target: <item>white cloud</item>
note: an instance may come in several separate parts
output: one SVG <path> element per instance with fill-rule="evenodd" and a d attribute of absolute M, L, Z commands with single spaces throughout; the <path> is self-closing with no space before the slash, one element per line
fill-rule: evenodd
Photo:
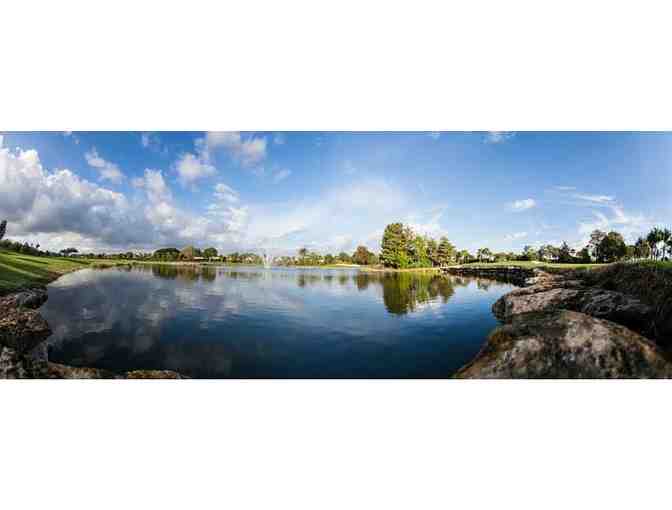
<path fill-rule="evenodd" d="M 485 142 L 495 144 L 504 142 L 514 137 L 516 132 L 491 131 L 490 131 L 485 137 Z"/>
<path fill-rule="evenodd" d="M 528 232 L 515 232 L 517 233 L 513 233 L 506 235 L 504 239 L 509 242 L 512 241 L 524 238 L 528 236 Z"/>
<path fill-rule="evenodd" d="M 510 209 L 516 212 L 524 211 L 532 208 L 536 206 L 537 204 L 535 200 L 531 198 L 517 200 L 509 204 Z"/>
<path fill-rule="evenodd" d="M 275 133 L 273 137 L 273 143 L 277 145 L 284 145 L 286 141 L 286 136 L 282 133 Z"/>
<path fill-rule="evenodd" d="M 229 203 L 235 203 L 239 202 L 239 197 L 237 192 L 233 189 L 224 183 L 220 183 L 215 186 L 215 190 L 214 194 L 216 199 L 225 201 Z"/>
<path fill-rule="evenodd" d="M 292 171 L 287 169 L 283 169 L 274 174 L 273 181 L 277 183 L 285 179 L 291 175 Z"/>
<path fill-rule="evenodd" d="M 594 218 L 591 220 L 586 220 L 579 222 L 578 227 L 579 234 L 583 237 L 581 243 L 586 244 L 589 238 L 589 234 L 594 230 L 602 230 L 604 231 L 615 230 L 621 233 L 627 241 L 632 242 L 640 235 L 649 230 L 656 223 L 651 219 L 646 217 L 642 214 L 634 214 L 626 213 L 622 207 L 614 205 L 609 207 L 613 215 L 609 216 L 600 211 L 592 211 Z"/>
<path fill-rule="evenodd" d="M 120 183 L 124 178 L 124 176 L 116 164 L 110 162 L 100 157 L 95 147 L 93 147 L 90 151 L 85 153 L 85 158 L 89 166 L 95 168 L 100 174 L 100 180 L 107 180 L 116 184 Z"/>
<path fill-rule="evenodd" d="M 225 149 L 231 157 L 245 167 L 251 167 L 261 163 L 265 160 L 267 143 L 265 138 L 252 135 L 244 138 L 239 132 L 208 132 L 205 138 L 205 146 L 208 153 L 221 148 Z"/>
<path fill-rule="evenodd" d="M 577 199 L 597 204 L 614 204 L 614 196 L 588 194 L 576 193 L 571 196 Z"/>
<path fill-rule="evenodd" d="M 185 187 L 194 185 L 198 180 L 216 175 L 216 169 L 205 158 L 200 155 L 196 155 L 192 153 L 185 153 L 181 155 L 176 164 L 176 168 L 180 183 Z"/>
<path fill-rule="evenodd" d="M 8 220 L 12 238 L 40 243 L 46 249 L 58 250 L 68 245 L 74 245 L 82 251 L 103 251 L 135 249 L 154 249 L 161 246 L 183 246 L 187 244 L 216 244 L 220 246 L 235 244 L 247 219 L 247 207 L 232 208 L 215 218 L 196 215 L 176 206 L 169 187 L 160 170 L 146 169 L 143 176 L 133 179 L 132 184 L 145 192 L 146 201 L 140 202 L 129 200 L 124 194 L 110 190 L 83 179 L 67 169 L 50 172 L 43 168 L 37 152 L 33 150 L 15 151 L 0 148 L 0 217 Z"/>
<path fill-rule="evenodd" d="M 434 140 L 436 140 L 440 138 L 441 134 L 441 132 L 432 132 L 428 133 L 428 136 Z"/>

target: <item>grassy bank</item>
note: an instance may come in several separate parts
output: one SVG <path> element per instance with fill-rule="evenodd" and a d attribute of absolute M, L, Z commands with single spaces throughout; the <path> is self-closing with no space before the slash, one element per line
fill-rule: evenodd
<path fill-rule="evenodd" d="M 563 263 L 549 263 L 534 261 L 507 261 L 505 262 L 481 263 L 475 263 L 463 264 L 459 267 L 518 267 L 530 269 L 532 268 L 547 269 L 551 269 L 555 268 L 560 269 L 592 269 L 606 266 L 609 264 L 591 264 L 571 263 L 567 264 Z"/>
<path fill-rule="evenodd" d="M 5 294 L 21 288 L 47 284 L 62 275 L 91 265 L 89 261 L 76 259 L 62 258 L 39 257 L 21 254 L 16 252 L 0 251 L 0 294 Z"/>

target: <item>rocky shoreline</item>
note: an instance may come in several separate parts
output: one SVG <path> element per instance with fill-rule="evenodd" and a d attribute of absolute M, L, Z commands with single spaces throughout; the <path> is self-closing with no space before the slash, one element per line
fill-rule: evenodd
<path fill-rule="evenodd" d="M 493 312 L 504 324 L 491 332 L 483 348 L 474 360 L 458 371 L 457 378 L 672 378 L 672 364 L 665 349 L 672 330 L 667 328 L 668 321 L 658 321 L 657 307 L 635 296 L 596 285 L 587 272 L 570 271 L 553 274 L 537 269 L 507 267 L 489 268 L 459 268 L 459 272 L 445 271 L 451 274 L 479 276 L 520 283 L 521 287 L 501 297 L 492 307 Z"/>
<path fill-rule="evenodd" d="M 25 289 L 0 297 L 0 379 L 180 379 L 185 377 L 176 372 L 165 370 L 138 370 L 122 373 L 116 373 L 101 369 L 74 367 L 49 362 L 48 357 L 47 339 L 52 332 L 48 324 L 37 310 L 48 298 L 46 288 L 42 287 Z"/>

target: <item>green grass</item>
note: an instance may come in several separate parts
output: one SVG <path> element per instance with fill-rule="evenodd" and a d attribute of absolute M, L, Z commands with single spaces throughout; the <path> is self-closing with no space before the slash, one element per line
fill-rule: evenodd
<path fill-rule="evenodd" d="M 5 294 L 18 289 L 48 283 L 54 280 L 63 274 L 89 266 L 90 262 L 85 260 L 64 258 L 39 257 L 6 251 L 0 251 L 0 294 Z"/>
<path fill-rule="evenodd" d="M 510 267 L 533 268 L 541 268 L 574 269 L 587 269 L 603 267 L 609 264 L 589 264 L 571 263 L 567 264 L 563 263 L 548 263 L 532 261 L 507 261 L 505 262 L 481 263 L 475 263 L 463 264 L 459 267 Z"/>

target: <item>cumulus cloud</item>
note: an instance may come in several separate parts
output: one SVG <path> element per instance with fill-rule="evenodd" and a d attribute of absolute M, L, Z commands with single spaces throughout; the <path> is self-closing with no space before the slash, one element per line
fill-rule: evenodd
<path fill-rule="evenodd" d="M 245 221 L 246 208 L 239 207 L 216 219 L 193 214 L 177 206 L 162 171 L 153 169 L 145 169 L 143 176 L 134 179 L 131 183 L 144 193 L 145 199 L 139 202 L 131 200 L 124 195 L 84 179 L 68 169 L 49 171 L 42 166 L 37 152 L 33 150 L 17 151 L 0 148 L 0 217 L 8 219 L 12 238 L 40 243 L 44 248 L 56 250 L 68 245 L 75 245 L 82 251 L 149 249 L 167 245 L 180 246 L 199 243 L 217 243 L 221 246 L 234 241 Z"/>
<path fill-rule="evenodd" d="M 262 163 L 266 157 L 266 149 L 267 143 L 265 138 L 252 135 L 251 136 L 243 137 L 240 132 L 208 132 L 205 138 L 205 146 L 207 151 L 211 152 L 220 148 L 226 150 L 231 157 L 245 167 L 251 167 Z"/>
<path fill-rule="evenodd" d="M 523 199 L 514 201 L 509 204 L 509 207 L 512 211 L 517 212 L 525 211 L 534 207 L 537 205 L 535 200 L 531 198 L 526 198 L 528 199 Z"/>
<path fill-rule="evenodd" d="M 116 184 L 120 183 L 124 178 L 124 176 L 116 164 L 110 162 L 100 157 L 95 147 L 94 146 L 91 150 L 85 153 L 85 158 L 89 166 L 96 169 L 100 175 L 100 180 L 107 180 Z"/>
<path fill-rule="evenodd" d="M 239 202 L 239 197 L 237 192 L 233 189 L 224 183 L 220 183 L 215 186 L 215 190 L 214 194 L 216 199 L 225 201 L 229 203 L 235 203 Z"/>
<path fill-rule="evenodd" d="M 216 175 L 216 171 L 215 167 L 209 163 L 208 159 L 201 155 L 190 153 L 184 153 L 179 158 L 176 164 L 176 169 L 178 174 L 178 178 L 181 184 L 186 187 L 194 185 L 198 180 Z"/>
<path fill-rule="evenodd" d="M 491 131 L 486 134 L 485 138 L 485 142 L 493 144 L 502 143 L 507 141 L 515 136 L 515 132 Z"/>

